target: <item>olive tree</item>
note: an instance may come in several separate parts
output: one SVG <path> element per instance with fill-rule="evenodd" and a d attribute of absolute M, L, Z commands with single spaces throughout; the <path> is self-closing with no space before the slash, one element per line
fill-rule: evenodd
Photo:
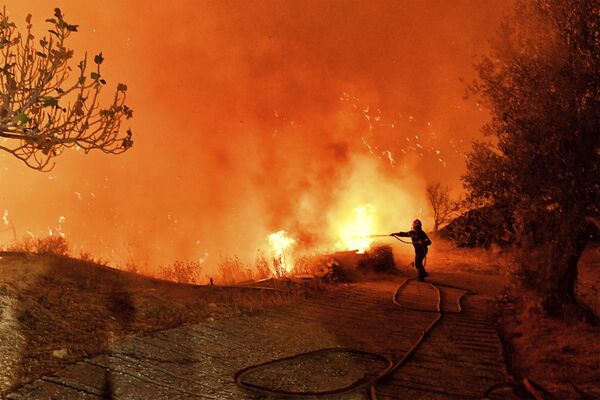
<path fill-rule="evenodd" d="M 599 126 L 600 106 L 600 4 L 594 0 L 523 0 L 516 2 L 516 11 L 502 26 L 489 54 L 483 57 L 477 65 L 478 79 L 472 88 L 491 111 L 491 120 L 483 129 L 489 140 L 476 143 L 467 160 L 467 174 L 462 178 L 471 200 L 483 204 L 497 203 L 509 206 L 513 213 L 521 257 L 519 262 L 521 277 L 544 296 L 544 304 L 547 312 L 559 314 L 565 304 L 574 303 L 578 261 L 589 234 L 586 216 L 600 216 L 600 141 Z"/>
<path fill-rule="evenodd" d="M 93 64 L 89 63 L 87 53 L 76 65 L 72 61 L 74 52 L 65 45 L 71 33 L 77 32 L 77 26 L 67 22 L 60 9 L 55 8 L 54 17 L 46 20 L 50 27 L 45 35 L 37 40 L 32 31 L 31 15 L 26 16 L 26 29 L 20 32 L 15 23 L 11 21 L 5 9 L 0 13 L 0 130 L 0 150 L 10 153 L 32 168 L 43 171 L 52 170 L 54 157 L 59 155 L 67 148 L 77 147 L 85 152 L 95 149 L 112 154 L 120 154 L 133 145 L 131 129 L 122 133 L 121 122 L 132 117 L 132 110 L 125 104 L 127 85 L 120 83 L 108 104 L 100 106 L 100 94 L 106 82 L 101 73 L 101 65 L 104 59 L 101 53 L 93 57 Z"/>

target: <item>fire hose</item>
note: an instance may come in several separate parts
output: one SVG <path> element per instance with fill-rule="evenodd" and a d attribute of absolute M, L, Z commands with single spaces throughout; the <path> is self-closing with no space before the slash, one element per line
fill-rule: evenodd
<path fill-rule="evenodd" d="M 434 328 L 441 320 L 444 314 L 462 314 L 461 300 L 467 294 L 471 295 L 477 293 L 472 290 L 438 283 L 424 282 L 432 287 L 437 295 L 437 300 L 435 309 L 408 307 L 398 302 L 397 298 L 403 288 L 410 282 L 416 280 L 410 277 L 400 284 L 394 293 L 393 303 L 403 309 L 408 310 L 435 314 L 435 318 L 421 332 L 419 337 L 409 349 L 395 362 L 388 356 L 378 353 L 349 348 L 326 348 L 285 357 L 246 367 L 236 372 L 234 376 L 234 381 L 242 390 L 269 398 L 297 398 L 337 396 L 359 392 L 368 388 L 370 400 L 377 400 L 377 384 L 383 382 L 410 360 L 417 350 L 426 340 Z M 372 378 L 368 379 L 360 379 L 345 387 L 333 390 L 319 391 L 299 391 L 277 390 L 249 382 L 244 379 L 251 373 L 263 370 L 275 364 L 293 360 L 309 359 L 316 356 L 334 352 L 361 355 L 381 360 L 387 364 L 385 368 Z M 543 399 L 537 396 L 535 390 L 530 381 L 525 378 L 522 384 L 513 382 L 504 382 L 493 385 L 487 388 L 482 396 L 482 400 L 489 400 L 491 395 L 495 390 L 507 387 L 516 388 L 522 386 L 537 400 Z M 443 311 L 441 307 L 442 299 L 442 293 L 438 287 L 445 287 L 463 291 L 456 299 L 456 310 L 448 311 Z M 413 244 L 394 236 L 393 237 L 406 244 Z M 382 237 L 391 235 L 373 235 L 370 237 Z"/>
<path fill-rule="evenodd" d="M 269 361 L 241 369 L 234 376 L 234 381 L 241 389 L 251 393 L 269 398 L 299 398 L 339 396 L 358 392 L 368 388 L 370 400 L 377 400 L 377 384 L 382 383 L 401 367 L 409 361 L 416 351 L 425 341 L 433 329 L 441 320 L 444 314 L 458 314 L 462 313 L 461 299 L 467 294 L 471 295 L 477 293 L 467 289 L 438 283 L 424 282 L 433 288 L 437 295 L 437 301 L 435 309 L 408 307 L 397 301 L 398 295 L 407 284 L 416 279 L 410 278 L 403 281 L 396 290 L 393 297 L 394 304 L 406 310 L 436 314 L 435 317 L 421 333 L 417 340 L 399 360 L 394 362 L 390 357 L 382 354 L 350 348 L 327 348 L 309 352 L 301 353 L 290 356 Z M 265 369 L 275 364 L 293 360 L 309 359 L 316 356 L 335 352 L 367 356 L 383 361 L 388 365 L 373 378 L 363 380 L 359 379 L 350 385 L 342 388 L 324 391 L 297 391 L 275 390 L 243 380 L 250 374 Z M 483 400 L 490 400 L 493 392 L 501 388 L 521 389 L 535 400 L 555 399 L 554 396 L 536 383 L 524 377 L 521 382 L 515 381 L 502 382 L 492 385 L 486 389 L 481 398 Z M 452 311 L 441 311 L 442 296 L 439 287 L 445 287 L 463 291 L 456 300 L 457 309 Z"/>
<path fill-rule="evenodd" d="M 437 293 L 437 302 L 434 310 L 407 307 L 397 302 L 397 297 L 401 290 L 414 278 L 404 280 L 394 294 L 393 303 L 405 309 L 436 314 L 436 316 L 421 333 L 418 339 L 411 347 L 398 361 L 394 362 L 390 357 L 377 353 L 348 348 L 327 348 L 269 361 L 264 363 L 247 367 L 238 371 L 234 376 L 234 380 L 240 388 L 261 396 L 289 398 L 324 397 L 354 393 L 368 388 L 372 400 L 377 400 L 376 385 L 392 374 L 407 362 L 425 340 L 434 327 L 438 324 L 444 313 L 462 313 L 461 299 L 471 291 L 457 287 L 464 292 L 456 299 L 457 311 L 441 311 L 442 295 L 438 287 L 444 285 L 427 282 Z M 244 378 L 251 373 L 265 369 L 269 366 L 287 361 L 308 358 L 333 352 L 341 352 L 369 356 L 386 362 L 387 366 L 373 378 L 366 380 L 359 380 L 348 386 L 342 388 L 326 391 L 298 391 L 276 390 L 248 382 Z"/>

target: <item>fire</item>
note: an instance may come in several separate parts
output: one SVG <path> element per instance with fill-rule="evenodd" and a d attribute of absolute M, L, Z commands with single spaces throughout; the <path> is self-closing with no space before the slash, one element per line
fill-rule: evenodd
<path fill-rule="evenodd" d="M 289 259 L 289 255 L 287 254 L 286 250 L 296 242 L 293 238 L 289 237 L 285 230 L 281 230 L 271 234 L 267 238 L 272 249 L 273 263 L 272 272 L 273 270 L 274 275 L 278 277 L 283 276 L 290 272 L 292 268 L 292 264 Z"/>
<path fill-rule="evenodd" d="M 339 234 L 341 242 L 337 246 L 342 246 L 348 250 L 357 250 L 357 253 L 364 253 L 370 246 L 373 241 L 372 235 L 374 228 L 373 218 L 375 213 L 375 208 L 370 204 L 365 205 L 354 209 L 353 219 L 343 224 L 339 230 Z"/>

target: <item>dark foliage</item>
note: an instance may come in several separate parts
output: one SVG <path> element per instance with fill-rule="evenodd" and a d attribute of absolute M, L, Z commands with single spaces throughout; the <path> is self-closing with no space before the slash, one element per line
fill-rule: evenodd
<path fill-rule="evenodd" d="M 387 246 L 377 246 L 367 251 L 359 260 L 357 265 L 358 269 L 365 271 L 371 271 L 379 273 L 394 273 L 396 270 L 391 246 L 385 245 Z"/>
<path fill-rule="evenodd" d="M 598 133 L 600 110 L 600 3 L 593 0 L 530 0 L 517 2 L 515 12 L 502 27 L 489 55 L 477 64 L 479 79 L 472 87 L 491 111 L 492 119 L 484 128 L 484 133 L 492 137 L 492 141 L 476 143 L 467 160 L 467 173 L 463 179 L 471 202 L 478 205 L 507 204 L 514 214 L 516 238 L 521 252 L 519 267 L 527 282 L 546 297 L 547 312 L 559 314 L 563 304 L 575 302 L 574 287 L 577 275 L 577 262 L 588 237 L 586 216 L 600 215 L 600 137 Z"/>
<path fill-rule="evenodd" d="M 453 241 L 460 247 L 483 247 L 488 248 L 493 244 L 506 245 L 511 243 L 514 238 L 513 222 L 511 210 L 507 207 L 495 206 L 487 206 L 476 209 L 470 210 L 454 219 L 438 232 L 440 236 Z"/>

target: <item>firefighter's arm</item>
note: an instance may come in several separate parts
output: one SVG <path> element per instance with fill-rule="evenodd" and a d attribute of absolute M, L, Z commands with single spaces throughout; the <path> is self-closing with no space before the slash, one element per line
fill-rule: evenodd
<path fill-rule="evenodd" d="M 405 237 L 410 237 L 410 236 L 409 232 L 397 232 L 395 233 L 391 233 L 390 236 Z"/>

